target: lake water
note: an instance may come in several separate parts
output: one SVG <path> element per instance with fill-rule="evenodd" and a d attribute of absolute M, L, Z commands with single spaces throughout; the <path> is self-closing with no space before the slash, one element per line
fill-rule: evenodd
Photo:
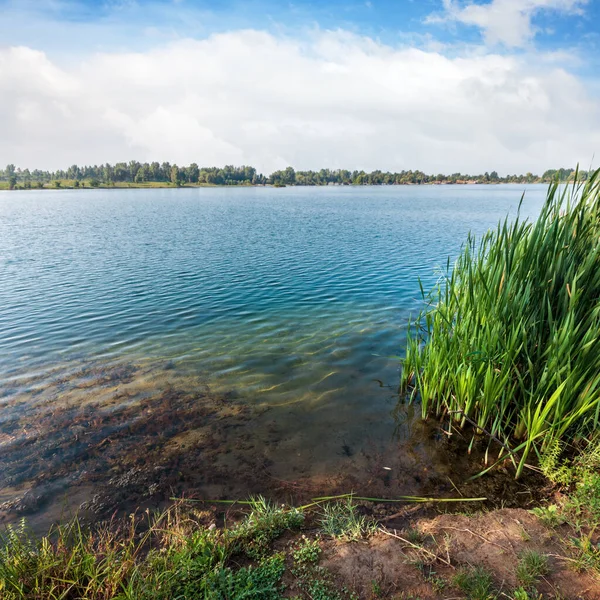
<path fill-rule="evenodd" d="M 438 490 L 448 468 L 432 434 L 413 414 L 413 408 L 398 405 L 398 356 L 403 351 L 406 320 L 420 308 L 419 277 L 426 287 L 435 282 L 448 257 L 455 257 L 469 231 L 480 234 L 516 209 L 526 189 L 522 213 L 534 218 L 543 202 L 546 186 L 476 186 L 156 189 L 0 192 L 0 516 L 9 520 L 22 513 L 54 520 L 57 505 L 71 509 L 81 506 L 97 514 L 120 506 L 124 497 L 150 505 L 175 494 L 193 493 L 205 497 L 235 497 L 265 491 L 287 495 L 367 488 L 387 494 Z"/>

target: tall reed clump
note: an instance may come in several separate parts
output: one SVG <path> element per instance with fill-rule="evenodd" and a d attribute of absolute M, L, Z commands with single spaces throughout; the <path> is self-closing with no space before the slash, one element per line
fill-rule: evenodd
<path fill-rule="evenodd" d="M 510 456 L 517 466 L 516 476 L 520 476 L 531 452 L 540 453 L 551 444 L 584 441 L 599 427 L 600 405 L 600 170 L 590 174 L 586 182 L 562 188 L 557 182 L 550 186 L 539 218 L 533 223 L 518 217 L 513 222 L 507 219 L 489 232 L 477 243 L 471 234 L 453 268 L 448 262 L 446 274 L 425 297 L 427 306 L 410 326 L 401 379 L 402 387 L 413 399 L 420 399 L 423 416 L 449 417 L 454 426 L 473 427 L 475 433 L 485 433 L 500 444 L 500 455 Z"/>

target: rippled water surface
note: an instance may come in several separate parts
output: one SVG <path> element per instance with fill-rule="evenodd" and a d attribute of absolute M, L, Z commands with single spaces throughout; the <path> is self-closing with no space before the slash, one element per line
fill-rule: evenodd
<path fill-rule="evenodd" d="M 419 277 L 427 287 L 436 280 L 438 268 L 457 253 L 469 230 L 479 234 L 516 210 L 525 186 L 470 186 L 189 189 L 0 192 L 0 506 L 6 515 L 41 512 L 63 493 L 100 513 L 104 505 L 94 490 L 100 485 L 129 490 L 138 484 L 149 501 L 164 488 L 225 496 L 259 491 L 274 482 L 288 489 L 332 489 L 349 481 L 407 490 L 416 470 L 427 471 L 437 459 L 423 429 L 407 407 L 397 408 L 398 361 L 394 357 L 402 353 L 407 317 L 419 309 Z M 544 186 L 528 186 L 522 212 L 535 217 L 545 194 Z M 143 471 L 151 463 L 158 476 Z"/>

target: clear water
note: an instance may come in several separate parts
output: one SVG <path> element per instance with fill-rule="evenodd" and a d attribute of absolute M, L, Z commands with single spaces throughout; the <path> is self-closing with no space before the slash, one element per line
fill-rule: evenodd
<path fill-rule="evenodd" d="M 480 234 L 517 209 L 523 190 L 527 190 L 521 213 L 535 218 L 545 194 L 545 186 L 471 186 L 183 189 L 0 192 L 0 467 L 0 486 L 7 501 L 38 485 L 47 460 L 61 461 L 65 444 L 54 447 L 48 433 L 43 456 L 21 451 L 25 437 L 38 443 L 58 406 L 130 406 L 166 387 L 199 388 L 254 411 L 243 429 L 254 454 L 261 454 L 270 476 L 279 480 L 327 478 L 364 469 L 369 444 L 381 447 L 399 436 L 422 446 L 411 415 L 397 413 L 398 355 L 402 353 L 406 320 L 420 308 L 419 278 L 429 287 L 449 257 L 455 257 L 469 231 Z M 56 477 L 63 489 L 82 484 L 89 453 L 73 458 L 68 477 Z M 222 438 L 210 461 L 226 468 L 232 448 L 239 464 L 234 432 Z M 126 381 L 98 376 L 103 368 L 129 365 L 136 370 Z M 61 429 L 63 435 L 73 423 L 72 412 Z"/>

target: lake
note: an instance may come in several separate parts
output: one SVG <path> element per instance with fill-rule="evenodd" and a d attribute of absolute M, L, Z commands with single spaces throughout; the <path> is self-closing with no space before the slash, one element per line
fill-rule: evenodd
<path fill-rule="evenodd" d="M 288 498 L 355 490 L 392 497 L 402 493 L 448 493 L 453 468 L 435 427 L 421 423 L 419 409 L 398 402 L 398 376 L 407 320 L 421 308 L 419 277 L 426 287 L 434 284 L 449 257 L 455 257 L 470 230 L 479 235 L 516 210 L 525 190 L 522 214 L 535 218 L 545 195 L 546 185 L 386 186 L 381 187 L 136 189 L 0 192 L 0 516 L 5 522 L 26 514 L 36 523 L 48 523 L 75 509 L 99 516 L 133 506 L 158 506 L 172 496 L 191 495 L 206 498 L 236 498 L 259 493 Z"/>

